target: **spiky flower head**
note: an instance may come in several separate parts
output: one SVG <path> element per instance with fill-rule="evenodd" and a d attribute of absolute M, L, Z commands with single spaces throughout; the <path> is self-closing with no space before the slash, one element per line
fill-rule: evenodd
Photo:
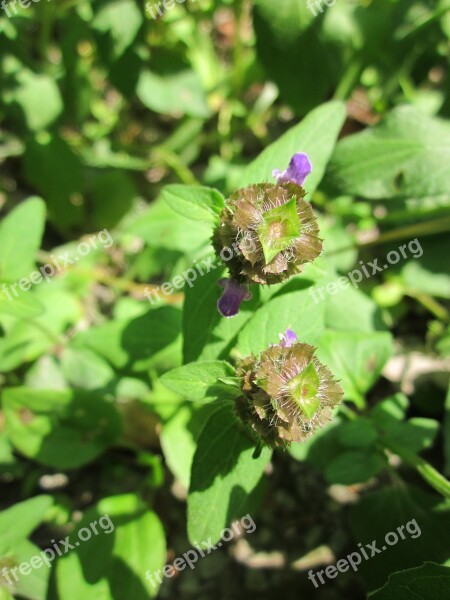
<path fill-rule="evenodd" d="M 264 183 L 251 185 L 238 190 L 231 195 L 221 215 L 220 222 L 213 235 L 213 244 L 217 254 L 222 255 L 224 249 L 234 248 L 235 252 L 227 262 L 231 277 L 235 284 L 233 289 L 253 283 L 270 285 L 281 282 L 303 270 L 305 264 L 312 261 L 321 253 L 322 244 L 316 219 L 309 203 L 304 200 L 305 191 L 301 186 L 311 170 L 311 165 L 307 156 L 303 154 L 295 154 L 285 172 L 274 171 L 274 175 L 278 180 L 277 184 Z"/>
<path fill-rule="evenodd" d="M 295 334 L 288 329 L 279 344 L 270 347 L 257 357 L 252 355 L 242 360 L 238 366 L 237 373 L 241 381 L 242 395 L 236 400 L 236 410 L 241 419 L 270 447 L 284 447 L 293 442 L 302 442 L 331 419 L 332 409 L 340 402 L 343 393 L 341 387 L 327 367 L 322 364 L 314 354 L 315 348 L 307 344 L 297 342 Z"/>

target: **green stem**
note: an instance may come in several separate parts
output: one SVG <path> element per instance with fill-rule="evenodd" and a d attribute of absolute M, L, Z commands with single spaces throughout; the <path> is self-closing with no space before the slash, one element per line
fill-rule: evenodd
<path fill-rule="evenodd" d="M 448 321 L 450 317 L 449 313 L 446 308 L 436 301 L 433 297 L 426 294 L 416 293 L 411 290 L 406 290 L 405 293 L 408 296 L 414 299 L 418 302 L 439 320 L 444 321 Z"/>
<path fill-rule="evenodd" d="M 414 468 L 431 487 L 444 497 L 450 499 L 450 482 L 429 463 L 421 457 L 400 444 L 386 439 L 381 436 L 379 444 L 380 449 L 388 450 L 401 458 L 403 462 Z M 341 410 L 349 420 L 356 420 L 358 417 L 354 411 L 347 406 L 341 405 Z"/>
<path fill-rule="evenodd" d="M 420 235 L 431 235 L 446 232 L 450 230 L 450 217 L 445 218 L 440 218 L 409 226 L 404 227 L 382 234 L 374 241 L 358 245 L 361 247 L 366 247 L 380 244 L 391 241 L 396 241 L 416 237 Z"/>
<path fill-rule="evenodd" d="M 41 2 L 38 6 L 38 9 L 40 25 L 37 44 L 39 53 L 42 60 L 45 64 L 48 62 L 48 53 L 52 35 L 54 21 L 55 17 L 54 8 L 45 2 Z"/>
<path fill-rule="evenodd" d="M 189 185 L 197 185 L 200 183 L 193 173 L 179 158 L 175 153 L 171 152 L 160 146 L 155 152 L 153 157 L 156 162 L 158 161 L 162 162 L 173 170 L 179 178 L 182 183 Z"/>
<path fill-rule="evenodd" d="M 446 2 L 442 2 L 442 5 L 437 7 L 434 12 L 423 17 L 416 23 L 416 26 L 403 36 L 402 41 L 413 35 L 421 32 L 423 29 L 432 24 L 441 17 L 446 14 L 446 12 L 450 10 L 450 1 Z"/>
<path fill-rule="evenodd" d="M 344 101 L 348 99 L 357 84 L 364 66 L 364 62 L 361 57 L 357 56 L 348 66 L 344 74 L 339 83 L 334 95 L 335 99 Z"/>
<path fill-rule="evenodd" d="M 243 4 L 242 0 L 238 0 L 235 4 L 236 33 L 234 41 L 233 60 L 234 71 L 233 74 L 233 82 L 235 95 L 238 99 L 243 85 L 244 77 L 244 47 L 242 33 L 242 24 L 244 11 L 243 10 Z"/>
<path fill-rule="evenodd" d="M 369 242 L 361 243 L 356 242 L 348 246 L 326 253 L 326 257 L 357 248 L 364 248 L 377 246 L 388 242 L 414 238 L 416 237 L 444 233 L 450 230 L 450 217 L 435 219 L 421 223 L 396 229 L 379 235 L 376 239 Z"/>
<path fill-rule="evenodd" d="M 444 497 L 450 499 L 450 482 L 441 474 L 428 462 L 408 449 L 395 442 L 384 440 L 382 438 L 381 442 L 385 448 L 397 455 L 407 464 L 416 469 L 423 479 L 434 489 Z"/>

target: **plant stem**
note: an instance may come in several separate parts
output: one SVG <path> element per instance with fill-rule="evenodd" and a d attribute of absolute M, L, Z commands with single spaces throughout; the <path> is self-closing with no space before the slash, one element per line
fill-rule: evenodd
<path fill-rule="evenodd" d="M 396 241 L 419 236 L 420 235 L 431 235 L 446 232 L 450 230 L 450 217 L 435 219 L 421 223 L 396 229 L 392 231 L 380 234 L 376 240 L 358 245 L 360 247 L 367 247 L 376 245 L 391 241 Z"/>
<path fill-rule="evenodd" d="M 450 317 L 449 313 L 445 307 L 438 302 L 431 296 L 426 294 L 416 293 L 410 290 L 406 290 L 406 294 L 418 302 L 439 320 L 444 321 L 448 321 Z"/>
<path fill-rule="evenodd" d="M 398 456 L 407 464 L 414 468 L 430 486 L 445 498 L 450 499 L 450 482 L 429 463 L 424 459 L 400 444 L 384 438 L 380 435 L 379 447 L 384 450 L 388 450 Z M 341 405 L 341 410 L 349 420 L 356 420 L 358 417 L 354 411 L 345 405 Z"/>
<path fill-rule="evenodd" d="M 234 90 L 236 98 L 239 98 L 243 84 L 244 76 L 244 48 L 242 32 L 243 22 L 242 24 L 244 12 L 242 0 L 238 0 L 235 4 L 235 18 L 236 22 L 235 27 L 235 35 L 234 42 L 233 61 L 234 67 L 233 78 Z"/>
<path fill-rule="evenodd" d="M 444 233 L 450 230 L 450 217 L 435 219 L 421 223 L 396 229 L 379 235 L 376 239 L 368 242 L 360 243 L 356 242 L 352 244 L 327 253 L 326 257 L 357 248 L 364 248 L 377 246 L 392 241 L 399 241 L 420 236 L 430 235 Z"/>
<path fill-rule="evenodd" d="M 182 162 L 176 153 L 172 152 L 161 146 L 155 150 L 153 158 L 156 162 L 160 161 L 172 169 L 179 178 L 182 183 L 189 185 L 199 185 L 199 181 L 188 167 L 184 164 Z"/>
<path fill-rule="evenodd" d="M 344 74 L 339 83 L 334 95 L 334 99 L 344 101 L 348 99 L 359 80 L 364 64 L 363 59 L 357 55 L 348 66 Z"/>
<path fill-rule="evenodd" d="M 410 450 L 395 442 L 384 440 L 382 438 L 381 442 L 385 448 L 397 455 L 407 464 L 413 467 L 429 485 L 444 497 L 450 499 L 450 482 L 429 463 L 425 460 Z"/>

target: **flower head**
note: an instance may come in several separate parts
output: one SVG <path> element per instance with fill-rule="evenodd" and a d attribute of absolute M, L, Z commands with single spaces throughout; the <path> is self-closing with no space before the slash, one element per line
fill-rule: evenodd
<path fill-rule="evenodd" d="M 218 256 L 226 248 L 236 247 L 237 251 L 227 263 L 232 278 L 241 283 L 275 284 L 301 272 L 305 264 L 312 261 L 321 253 L 322 244 L 316 219 L 310 205 L 304 199 L 305 191 L 297 183 L 287 182 L 278 184 L 256 184 L 240 189 L 230 196 L 220 218 L 220 223 L 213 234 L 213 244 Z"/>
<path fill-rule="evenodd" d="M 312 165 L 307 155 L 303 153 L 297 153 L 292 157 L 288 167 L 285 171 L 281 172 L 279 169 L 274 170 L 272 174 L 277 180 L 279 184 L 291 182 L 297 184 L 298 186 L 302 186 L 306 178 L 312 171 Z"/>
<path fill-rule="evenodd" d="M 284 447 L 292 442 L 302 442 L 331 419 L 332 408 L 340 402 L 343 393 L 339 384 L 335 381 L 331 372 L 314 356 L 315 348 L 307 344 L 296 342 L 294 332 L 288 330 L 279 345 L 271 346 L 257 357 L 252 355 L 244 359 L 238 366 L 238 375 L 241 379 L 242 395 L 236 400 L 236 410 L 241 419 L 267 444 L 272 447 Z"/>

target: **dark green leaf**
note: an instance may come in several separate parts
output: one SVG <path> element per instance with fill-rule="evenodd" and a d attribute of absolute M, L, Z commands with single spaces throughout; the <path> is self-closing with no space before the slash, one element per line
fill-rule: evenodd
<path fill-rule="evenodd" d="M 440 564 L 448 559 L 448 538 L 447 534 L 450 524 L 450 502 L 412 487 L 403 484 L 373 492 L 363 497 L 358 504 L 352 507 L 350 517 L 355 542 L 370 543 L 376 539 L 378 549 L 386 548 L 382 552 L 361 563 L 359 569 L 368 590 L 377 589 L 385 584 L 391 572 L 419 566 L 425 561 L 434 561 Z M 394 546 L 386 542 L 386 535 L 394 531 L 398 537 L 398 541 Z M 402 527 L 403 539 L 397 528 Z"/>
<path fill-rule="evenodd" d="M 270 458 L 270 451 L 265 447 L 258 459 L 253 458 L 254 442 L 241 431 L 234 416 L 234 409 L 232 405 L 218 405 L 217 410 L 209 417 L 200 435 L 192 467 L 191 480 L 188 502 L 188 531 L 191 542 L 211 538 L 213 543 L 219 539 L 221 532 L 233 519 L 241 518 L 249 495 L 258 483 Z"/>
<path fill-rule="evenodd" d="M 421 600 L 447 600 L 450 596 L 450 568 L 435 564 L 427 561 L 424 565 L 416 568 L 391 574 L 387 583 L 383 588 L 370 595 L 370 600 L 411 600 L 413 597 Z"/>

